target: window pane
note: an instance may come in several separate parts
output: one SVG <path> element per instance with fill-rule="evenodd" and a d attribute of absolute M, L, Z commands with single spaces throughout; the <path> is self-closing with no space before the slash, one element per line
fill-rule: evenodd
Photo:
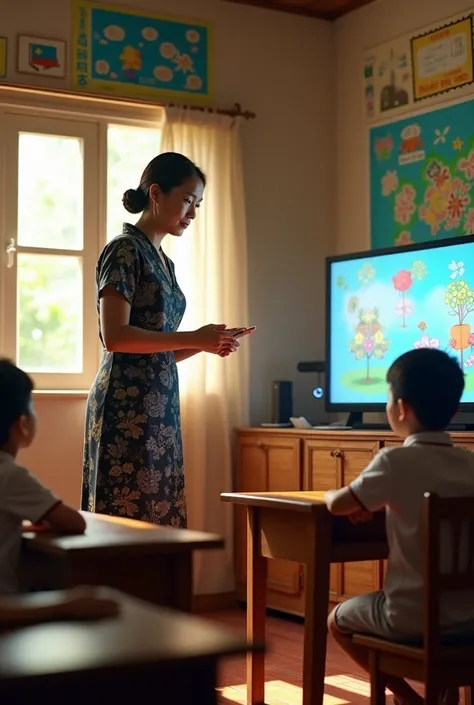
<path fill-rule="evenodd" d="M 142 173 L 147 164 L 159 153 L 161 135 L 158 129 L 112 125 L 108 125 L 107 181 L 107 240 L 109 241 L 121 232 L 123 222 L 131 220 L 135 217 L 126 212 L 122 204 L 122 197 L 125 190 L 138 187 Z"/>
<path fill-rule="evenodd" d="M 80 138 L 21 132 L 19 136 L 18 177 L 18 242 L 19 246 L 79 250 L 83 249 L 83 144 Z"/>
<path fill-rule="evenodd" d="M 19 253 L 18 258 L 18 287 L 17 291 L 18 321 L 17 339 L 18 343 L 17 357 L 19 366 L 29 372 L 58 373 L 81 373 L 83 356 L 82 345 L 82 267 L 81 258 L 76 257 Z"/>

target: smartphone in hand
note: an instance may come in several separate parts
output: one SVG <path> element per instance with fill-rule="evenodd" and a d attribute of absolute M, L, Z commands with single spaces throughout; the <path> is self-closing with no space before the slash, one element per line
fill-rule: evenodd
<path fill-rule="evenodd" d="M 250 334 L 251 333 L 256 330 L 256 326 L 251 326 L 253 327 L 243 328 L 239 328 L 229 329 L 228 332 L 230 332 L 234 338 L 238 338 L 243 337 Z"/>

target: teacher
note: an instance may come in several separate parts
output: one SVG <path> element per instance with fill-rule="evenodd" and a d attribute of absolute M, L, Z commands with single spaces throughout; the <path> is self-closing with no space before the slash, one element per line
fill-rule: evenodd
<path fill-rule="evenodd" d="M 177 153 L 164 153 L 154 158 L 144 170 L 138 188 L 127 190 L 123 196 L 123 205 L 128 212 L 141 215 L 136 225 L 124 224 L 122 234 L 107 244 L 99 257 L 96 276 L 100 339 L 104 349 L 101 364 L 87 400 L 83 478 L 82 509 L 103 514 L 122 516 L 180 528 L 187 526 L 177 363 L 201 351 L 226 356 L 237 349 L 238 343 L 224 325 L 209 324 L 193 332 L 177 332 L 186 308 L 186 301 L 176 279 L 174 265 L 160 247 L 167 233 L 179 238 L 192 222 L 202 201 L 206 183 L 205 174 L 186 157 Z"/>

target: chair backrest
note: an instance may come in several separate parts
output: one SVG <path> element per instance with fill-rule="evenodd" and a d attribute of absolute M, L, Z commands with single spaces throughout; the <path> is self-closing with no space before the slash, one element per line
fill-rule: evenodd
<path fill-rule="evenodd" d="M 474 590 L 474 497 L 442 498 L 435 494 L 425 493 L 423 503 L 423 516 L 424 520 L 423 535 L 424 603 L 424 638 L 425 658 L 435 659 L 441 647 L 440 618 L 440 607 L 443 592 Z"/>

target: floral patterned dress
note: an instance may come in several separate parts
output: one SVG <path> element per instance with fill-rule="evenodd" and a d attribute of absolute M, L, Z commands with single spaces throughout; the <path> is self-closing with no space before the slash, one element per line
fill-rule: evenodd
<path fill-rule="evenodd" d="M 103 514 L 123 516 L 181 528 L 186 528 L 186 512 L 182 444 L 180 425 L 179 384 L 174 353 L 142 354 L 111 353 L 104 350 L 100 368 L 90 391 L 87 404 L 83 475 L 82 509 Z M 186 309 L 185 298 L 176 280 L 173 262 L 165 257 L 166 268 L 149 238 L 132 225 L 124 224 L 123 233 L 110 242 L 101 253 L 97 267 L 97 292 L 110 284 L 124 296 L 131 306 L 130 325 L 154 331 L 176 332 Z"/>

